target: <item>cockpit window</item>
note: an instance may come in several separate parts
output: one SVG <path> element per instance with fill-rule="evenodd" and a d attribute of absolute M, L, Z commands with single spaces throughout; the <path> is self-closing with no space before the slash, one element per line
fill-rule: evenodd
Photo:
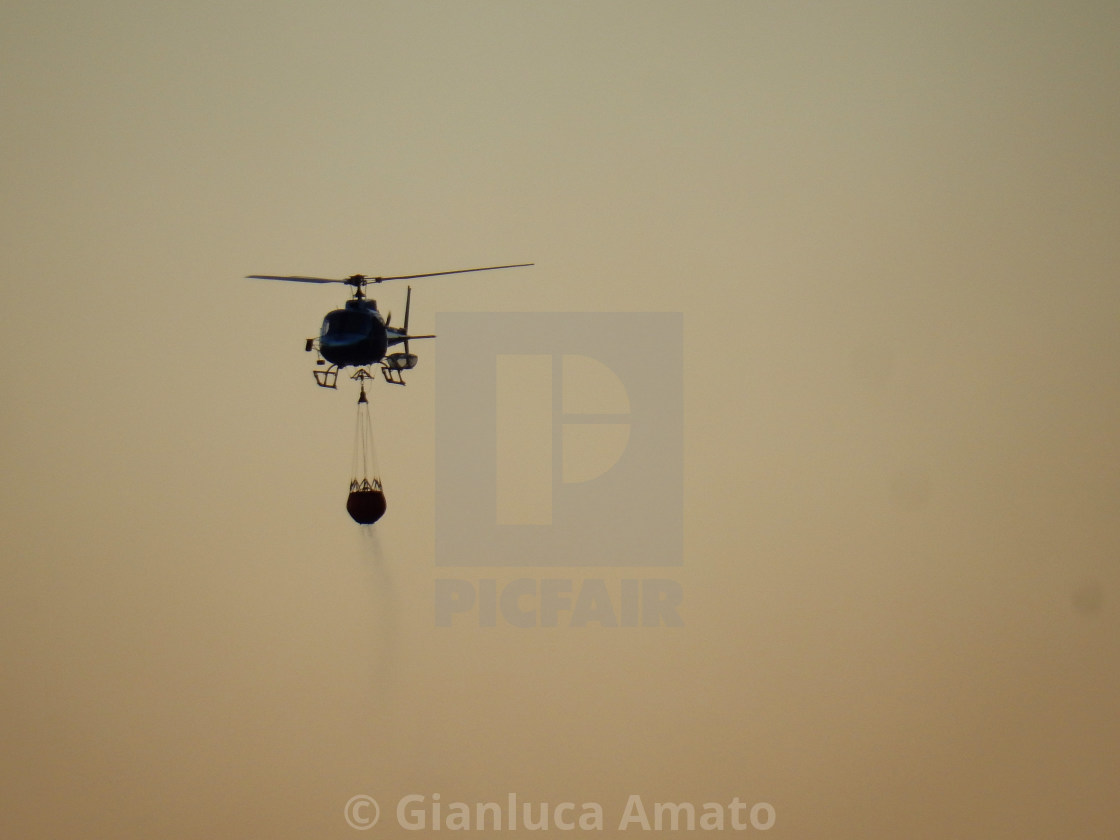
<path fill-rule="evenodd" d="M 343 310 L 339 310 L 329 313 L 326 317 L 322 336 L 332 336 L 344 334 L 365 334 L 369 332 L 369 316 L 364 313 Z"/>

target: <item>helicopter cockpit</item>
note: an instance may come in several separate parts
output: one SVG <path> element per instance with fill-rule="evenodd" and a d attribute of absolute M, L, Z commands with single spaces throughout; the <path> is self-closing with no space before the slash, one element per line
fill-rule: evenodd
<path fill-rule="evenodd" d="M 367 335 L 371 330 L 373 318 L 372 314 L 367 311 L 360 311 L 356 309 L 343 309 L 330 312 L 325 316 L 320 336 L 334 338 L 346 335 Z"/>

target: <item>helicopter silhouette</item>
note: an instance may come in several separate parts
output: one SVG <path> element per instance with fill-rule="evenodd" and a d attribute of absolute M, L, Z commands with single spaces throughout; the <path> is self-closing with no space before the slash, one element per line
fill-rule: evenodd
<path fill-rule="evenodd" d="M 408 335 L 411 294 L 411 285 L 407 289 L 404 319 L 400 328 L 391 326 L 391 314 L 383 318 L 377 307 L 377 301 L 365 297 L 366 284 L 530 266 L 530 263 L 394 276 L 373 276 L 358 274 L 342 279 L 299 276 L 249 275 L 246 279 L 264 279 L 318 284 L 339 283 L 353 287 L 355 296 L 346 302 L 344 308 L 332 310 L 323 319 L 319 337 L 306 339 L 305 351 L 318 351 L 317 367 L 313 372 L 317 385 L 336 389 L 339 370 L 349 366 L 360 368 L 354 378 L 367 379 L 369 374 L 362 375 L 366 367 L 379 363 L 385 382 L 404 386 L 403 372 L 415 368 L 419 358 L 410 352 L 409 341 L 435 338 L 435 335 Z M 403 352 L 388 353 L 389 348 L 402 344 Z"/>

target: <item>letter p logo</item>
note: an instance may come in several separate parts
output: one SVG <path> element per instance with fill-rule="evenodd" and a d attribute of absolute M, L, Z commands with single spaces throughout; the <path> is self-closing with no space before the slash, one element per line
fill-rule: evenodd
<path fill-rule="evenodd" d="M 676 313 L 440 313 L 437 326 L 441 346 L 437 369 L 436 466 L 436 565 L 537 566 L 663 566 L 681 563 L 682 519 L 682 317 Z"/>

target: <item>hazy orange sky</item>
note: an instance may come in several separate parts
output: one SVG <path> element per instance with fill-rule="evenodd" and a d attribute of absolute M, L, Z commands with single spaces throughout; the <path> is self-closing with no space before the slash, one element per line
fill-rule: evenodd
<path fill-rule="evenodd" d="M 0 10 L 2 303 L 0 705 L 0 836 L 16 838 L 322 838 L 415 836 L 393 817 L 401 797 L 602 804 L 611 838 L 630 794 L 654 801 L 771 803 L 774 838 L 1068 838 L 1114 840 L 1120 830 L 1120 437 L 1120 6 L 1107 0 L 811 3 L 793 0 L 153 3 L 9 2 Z M 346 290 L 241 279 L 248 274 L 399 274 L 532 261 L 532 269 L 416 281 L 411 326 L 424 333 L 453 312 L 681 312 L 684 325 L 684 559 L 673 569 L 447 569 L 434 564 L 439 354 L 471 350 L 428 341 L 405 390 L 375 383 L 370 395 L 389 512 L 371 535 L 345 516 L 355 389 L 315 389 L 303 343 Z M 681 627 L 481 627 L 469 617 L 436 627 L 432 593 L 439 580 L 668 578 L 682 589 Z M 384 813 L 371 832 L 348 827 L 344 807 L 357 794 L 376 797 Z M 384 309 L 403 310 L 404 288 L 378 288 Z"/>

